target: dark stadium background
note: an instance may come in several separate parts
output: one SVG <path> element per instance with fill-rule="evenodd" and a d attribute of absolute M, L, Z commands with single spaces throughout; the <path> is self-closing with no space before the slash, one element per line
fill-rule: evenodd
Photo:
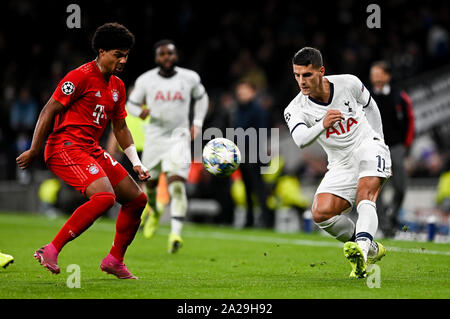
<path fill-rule="evenodd" d="M 136 77 L 154 66 L 152 44 L 163 38 L 170 38 L 176 42 L 180 52 L 180 65 L 198 71 L 208 92 L 214 110 L 220 109 L 223 103 L 233 98 L 233 85 L 242 77 L 250 77 L 258 86 L 261 102 L 270 113 L 271 125 L 284 130 L 282 114 L 284 108 L 297 93 L 297 86 L 291 74 L 291 59 L 294 53 L 303 46 L 312 46 L 322 50 L 327 74 L 351 73 L 359 77 L 367 84 L 370 64 L 383 58 L 391 63 L 395 82 L 413 91 L 417 86 L 430 84 L 435 78 L 448 75 L 450 71 L 450 5 L 448 1 L 282 1 L 272 0 L 250 1 L 8 1 L 1 2 L 0 37 L 0 113 L 1 124 L 0 145 L 0 180 L 9 185 L 18 179 L 14 160 L 17 155 L 14 146 L 19 133 L 32 134 L 33 127 L 15 129 L 10 126 L 10 111 L 21 90 L 27 87 L 37 105 L 37 114 L 45 104 L 62 76 L 70 70 L 95 58 L 90 45 L 90 38 L 97 27 L 106 22 L 119 22 L 127 26 L 136 36 L 136 44 L 130 55 L 125 71 L 121 76 L 127 86 L 132 85 Z M 429 136 L 430 149 L 436 157 L 410 156 L 408 166 L 410 177 L 431 178 L 430 185 L 436 185 L 439 177 L 449 169 L 449 105 L 447 100 L 446 106 L 439 108 L 436 119 L 422 126 L 416 137 Z M 72 2 L 81 7 L 81 28 L 69 29 L 66 25 L 67 7 Z M 381 9 L 381 29 L 369 29 L 365 20 L 371 14 L 365 11 L 369 3 L 377 3 Z M 296 167 L 295 172 L 300 179 L 317 178 L 324 172 L 320 169 L 312 174 L 308 169 Z M 34 172 L 45 169 L 42 156 L 33 167 Z M 421 110 L 418 123 L 426 116 L 428 110 Z M 11 208 L 7 201 L 1 204 L 6 208 Z M 419 103 L 414 105 L 415 109 L 421 107 Z"/>

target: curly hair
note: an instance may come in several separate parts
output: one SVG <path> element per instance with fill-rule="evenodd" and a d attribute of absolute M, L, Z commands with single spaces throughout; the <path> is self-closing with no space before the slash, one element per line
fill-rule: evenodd
<path fill-rule="evenodd" d="M 153 49 L 155 54 L 159 47 L 167 45 L 173 45 L 175 48 L 176 51 L 176 46 L 174 41 L 170 39 L 163 39 L 158 41 L 153 45 Z"/>
<path fill-rule="evenodd" d="M 114 49 L 130 49 L 134 46 L 135 40 L 135 36 L 124 26 L 118 23 L 105 23 L 105 24 L 97 28 L 93 36 L 91 44 L 92 44 L 92 48 L 97 54 L 100 48 L 107 51 Z"/>

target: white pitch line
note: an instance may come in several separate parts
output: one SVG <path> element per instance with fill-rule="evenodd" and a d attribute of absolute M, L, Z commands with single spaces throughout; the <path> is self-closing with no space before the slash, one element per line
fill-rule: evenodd
<path fill-rule="evenodd" d="M 450 252 L 446 251 L 436 251 L 424 249 L 410 248 L 390 247 L 386 247 L 387 251 L 400 252 L 413 253 L 424 254 L 439 255 L 443 255 L 450 256 Z"/>
<path fill-rule="evenodd" d="M 245 241 L 263 243 L 261 242 L 277 244 L 278 243 L 302 246 L 321 247 L 327 247 L 342 248 L 342 243 L 337 242 L 296 239 L 291 239 L 272 236 L 260 235 L 262 236 L 248 235 L 234 234 L 218 232 L 209 232 L 189 230 L 183 230 L 183 237 L 206 238 L 212 238 L 224 240 Z M 387 250 L 392 252 L 409 253 L 419 254 L 438 255 L 450 256 L 450 251 L 438 251 L 425 249 L 409 248 L 404 248 L 392 246 L 386 248 Z M 114 232 L 115 230 L 115 225 L 95 224 L 92 230 Z M 27 224 L 26 220 L 21 221 L 15 220 L 1 219 L 2 224 L 18 225 L 22 224 L 23 225 Z M 157 233 L 168 235 L 170 231 L 161 229 Z M 47 223 L 40 226 L 42 227 L 55 227 Z"/>
<path fill-rule="evenodd" d="M 186 231 L 184 231 L 182 236 L 201 238 L 212 238 L 226 240 L 247 241 L 254 242 L 279 243 L 303 246 L 322 247 L 327 247 L 342 248 L 343 244 L 338 242 L 316 241 L 312 240 L 292 239 L 283 238 L 271 236 L 256 236 L 248 235 L 232 234 L 217 232 Z M 450 251 L 438 251 L 423 249 L 393 247 L 386 247 L 387 251 L 406 253 L 426 254 L 435 255 L 441 255 L 450 256 Z"/>

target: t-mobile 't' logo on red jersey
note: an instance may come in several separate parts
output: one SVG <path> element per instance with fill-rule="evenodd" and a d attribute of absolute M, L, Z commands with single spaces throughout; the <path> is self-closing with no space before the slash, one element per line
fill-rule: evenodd
<path fill-rule="evenodd" d="M 154 101 L 159 101 L 157 100 L 166 101 L 175 101 L 177 100 L 182 101 L 184 100 L 182 96 L 181 92 L 177 91 L 174 92 L 168 91 L 164 93 L 163 91 L 157 91 Z"/>
<path fill-rule="evenodd" d="M 100 119 L 107 118 L 105 112 L 105 106 L 97 104 L 94 111 L 92 115 L 94 116 L 94 123 L 99 124 L 100 124 Z"/>
<path fill-rule="evenodd" d="M 333 127 L 328 128 L 326 134 L 326 138 L 329 138 L 330 135 L 335 134 L 340 135 L 350 131 L 351 126 L 358 123 L 355 119 L 350 117 L 346 122 L 346 126 L 344 126 L 342 122 L 339 122 L 337 128 Z"/>

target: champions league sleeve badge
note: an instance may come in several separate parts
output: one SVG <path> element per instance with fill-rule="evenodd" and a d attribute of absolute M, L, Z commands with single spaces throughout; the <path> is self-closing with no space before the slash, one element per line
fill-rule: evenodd
<path fill-rule="evenodd" d="M 63 83 L 61 87 L 62 92 L 66 95 L 69 95 L 73 93 L 75 88 L 74 84 L 72 82 L 68 81 L 67 81 Z"/>

